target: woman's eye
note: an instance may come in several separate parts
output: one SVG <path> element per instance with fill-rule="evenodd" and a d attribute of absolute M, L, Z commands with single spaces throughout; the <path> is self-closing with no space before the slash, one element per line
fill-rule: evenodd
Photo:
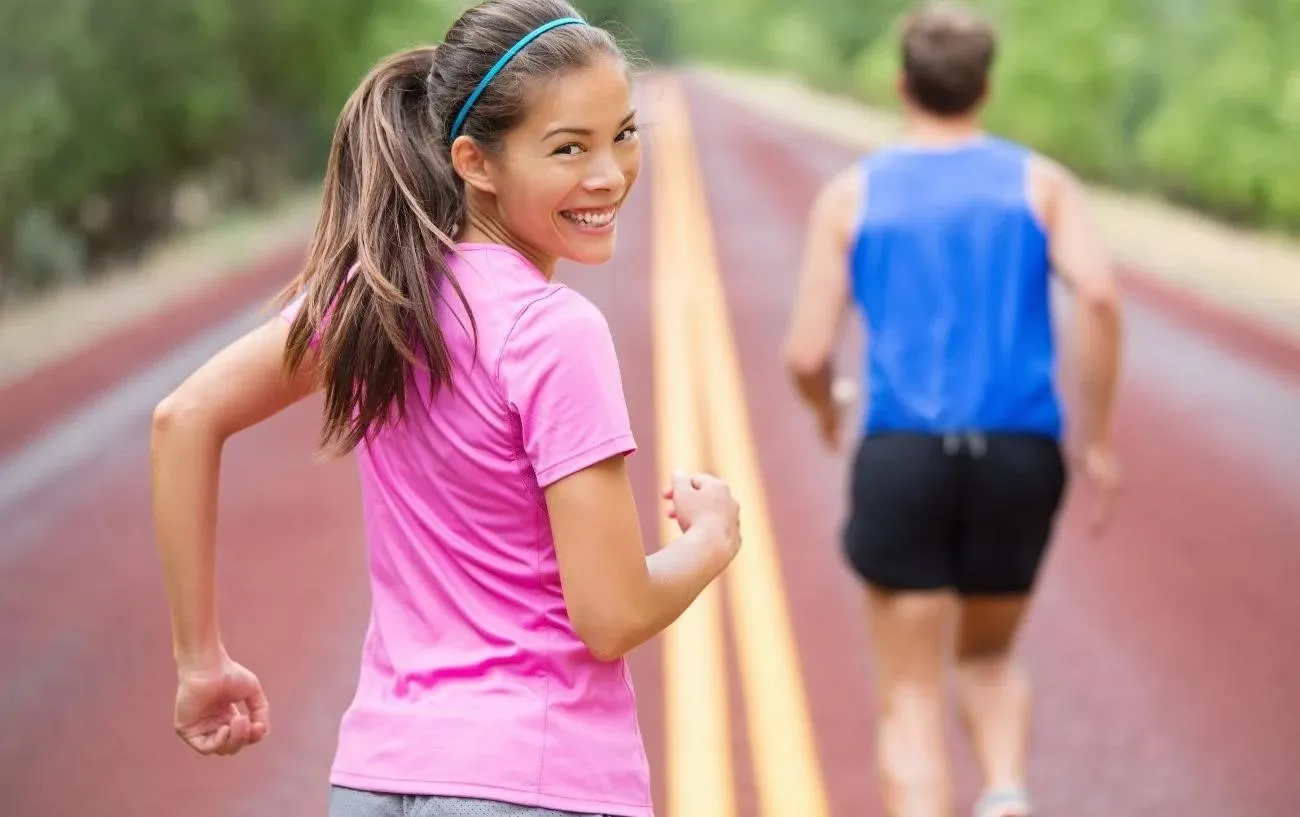
<path fill-rule="evenodd" d="M 626 127 L 619 135 L 619 140 L 629 139 L 636 135 L 639 129 L 636 125 Z"/>
<path fill-rule="evenodd" d="M 576 155 L 582 149 L 581 146 L 575 143 L 571 143 L 561 146 L 555 150 L 553 155 Z"/>

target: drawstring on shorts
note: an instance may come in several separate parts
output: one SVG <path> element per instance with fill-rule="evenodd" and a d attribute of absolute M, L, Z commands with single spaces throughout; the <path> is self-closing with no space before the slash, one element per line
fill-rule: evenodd
<path fill-rule="evenodd" d="M 971 456 L 976 459 L 982 458 L 987 449 L 987 440 L 985 436 L 977 432 L 968 432 L 964 433 L 946 433 L 943 438 L 943 446 L 945 454 L 949 456 L 955 456 L 960 453 L 964 447 Z"/>

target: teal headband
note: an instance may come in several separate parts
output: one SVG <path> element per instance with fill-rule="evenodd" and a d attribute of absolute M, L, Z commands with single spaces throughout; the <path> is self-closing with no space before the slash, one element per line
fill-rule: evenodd
<path fill-rule="evenodd" d="M 575 17 L 567 17 L 554 20 L 538 27 L 523 37 L 500 58 L 479 82 L 458 113 L 449 134 L 449 142 L 454 141 L 471 108 L 492 80 L 500 71 L 522 48 L 542 34 L 554 28 L 571 24 L 586 25 L 586 21 Z"/>

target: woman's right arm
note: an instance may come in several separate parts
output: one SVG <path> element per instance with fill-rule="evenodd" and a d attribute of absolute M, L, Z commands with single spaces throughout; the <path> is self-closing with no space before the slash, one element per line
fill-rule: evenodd
<path fill-rule="evenodd" d="M 724 482 L 706 474 L 678 475 L 664 495 L 673 502 L 674 515 L 684 533 L 668 546 L 646 556 L 637 509 L 622 457 L 616 455 L 549 485 L 545 493 L 567 607 L 572 625 L 593 655 L 602 660 L 615 660 L 671 625 L 734 558 L 740 546 L 738 507 Z"/>
<path fill-rule="evenodd" d="M 215 542 L 220 458 L 225 441 L 236 433 L 271 416 L 315 391 L 314 362 L 310 359 L 292 376 L 286 374 L 282 362 L 289 323 L 277 316 L 232 343 L 208 361 L 158 404 L 153 415 L 151 450 L 154 524 L 172 622 L 174 655 L 179 673 L 199 672 L 220 666 L 225 658 L 218 625 L 215 586 Z"/>
<path fill-rule="evenodd" d="M 657 634 L 674 621 L 733 558 L 739 546 L 738 508 L 725 483 L 706 475 L 676 477 L 663 498 L 670 500 L 683 536 L 647 557 L 635 500 L 623 459 L 636 449 L 612 334 L 601 312 L 572 290 L 559 289 L 531 303 L 519 316 L 505 344 L 498 372 L 504 395 L 518 417 L 524 453 L 535 474 L 547 508 L 566 607 L 575 632 L 597 659 L 613 660 Z"/>

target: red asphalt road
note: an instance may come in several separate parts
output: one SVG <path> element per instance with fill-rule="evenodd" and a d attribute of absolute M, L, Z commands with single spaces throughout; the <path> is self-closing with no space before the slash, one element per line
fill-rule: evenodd
<path fill-rule="evenodd" d="M 1300 658 L 1288 649 L 1300 634 L 1300 597 L 1290 589 L 1300 564 L 1300 446 L 1293 431 L 1300 411 L 1300 349 L 1147 288 L 1130 300 L 1130 347 L 1119 424 L 1128 490 L 1108 538 L 1091 542 L 1081 532 L 1087 497 L 1073 493 L 1023 643 L 1038 685 L 1032 784 L 1046 814 L 1278 817 L 1300 805 L 1300 714 L 1293 705 Z M 142 399 L 134 416 L 109 428 L 93 459 L 61 468 L 38 490 L 0 504 L 0 807 L 4 817 L 196 817 L 324 814 L 336 724 L 352 690 L 368 600 L 356 481 L 350 462 L 312 465 L 316 402 L 300 406 L 232 441 L 226 452 L 220 531 L 222 620 L 229 648 L 261 676 L 272 702 L 272 739 L 234 758 L 202 758 L 187 751 L 168 729 L 173 685 L 166 614 L 150 532 L 147 438 L 149 402 Z M 857 590 L 840 563 L 835 536 L 843 506 L 844 459 L 822 452 L 775 362 L 792 296 L 805 212 L 817 184 L 854 156 L 850 151 L 749 112 L 690 83 L 694 126 L 760 454 L 833 815 L 879 815 L 872 766 L 871 666 Z M 630 461 L 648 542 L 657 539 L 649 281 L 651 247 L 648 175 L 624 214 L 619 255 L 604 269 L 567 268 L 562 276 L 602 307 L 615 333 L 641 452 Z M 189 333 L 275 288 L 276 278 L 266 278 L 241 301 L 213 292 L 183 322 L 166 316 L 106 345 L 117 353 L 79 356 L 49 374 L 0 391 L 0 439 L 39 443 L 96 390 L 86 386 L 92 363 L 125 377 L 181 345 Z M 663 768 L 658 646 L 652 644 L 633 657 L 645 732 L 656 772 Z M 757 814 L 742 732 L 736 732 L 740 815 Z M 964 803 L 974 794 L 973 766 L 963 752 L 956 763 Z M 0 446 L 0 495 L 13 474 L 14 446 Z"/>

